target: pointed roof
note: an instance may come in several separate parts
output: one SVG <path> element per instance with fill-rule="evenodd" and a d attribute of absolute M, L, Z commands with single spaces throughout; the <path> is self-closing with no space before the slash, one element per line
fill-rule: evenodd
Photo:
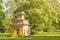
<path fill-rule="evenodd" d="M 12 27 L 14 25 L 21 26 L 22 24 L 22 26 L 26 25 L 30 25 L 29 21 L 24 19 L 20 20 L 16 19 L 16 20 L 12 22 Z M 22 11 L 17 13 L 19 17 L 20 16 L 25 14 L 24 12 L 25 11 Z M 22 17 L 20 17 L 20 18 L 21 18 Z"/>
<path fill-rule="evenodd" d="M 23 11 L 16 13 L 20 15 L 25 15 L 25 12 Z"/>

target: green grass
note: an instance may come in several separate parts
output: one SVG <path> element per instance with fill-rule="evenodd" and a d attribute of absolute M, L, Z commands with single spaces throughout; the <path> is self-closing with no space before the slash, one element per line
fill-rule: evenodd
<path fill-rule="evenodd" d="M 35 36 L 60 36 L 60 32 L 39 32 L 38 35 Z"/>
<path fill-rule="evenodd" d="M 60 32 L 40 32 L 36 35 L 35 33 L 35 36 L 60 36 Z M 8 37 L 12 35 L 9 33 L 0 33 L 0 37 Z M 34 36 L 34 35 L 33 34 L 33 36 Z"/>
<path fill-rule="evenodd" d="M 23 37 L 25 38 L 19 37 L 6 37 L 0 38 L 0 40 L 60 40 L 60 36 L 32 36 L 30 37 Z"/>
<path fill-rule="evenodd" d="M 37 35 L 32 35 L 29 37 L 6 37 L 10 35 L 10 33 L 0 33 L 0 40 L 60 40 L 60 32 L 41 32 Z"/>

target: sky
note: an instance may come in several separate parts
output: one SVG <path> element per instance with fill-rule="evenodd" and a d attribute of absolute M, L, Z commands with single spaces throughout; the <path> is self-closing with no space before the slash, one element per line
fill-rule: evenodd
<path fill-rule="evenodd" d="M 8 1 L 6 0 L 2 0 L 6 3 Z M 60 3 L 60 0 L 57 1 Z"/>
<path fill-rule="evenodd" d="M 3 0 L 4 3 L 8 2 L 6 1 L 8 0 Z"/>
<path fill-rule="evenodd" d="M 60 0 L 57 1 L 60 3 Z"/>

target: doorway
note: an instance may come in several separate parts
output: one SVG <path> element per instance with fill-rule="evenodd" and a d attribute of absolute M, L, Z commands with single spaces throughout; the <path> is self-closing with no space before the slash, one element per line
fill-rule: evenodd
<path fill-rule="evenodd" d="M 23 32 L 25 36 L 28 36 L 29 32 L 29 30 L 28 26 L 24 26 L 23 28 Z"/>
<path fill-rule="evenodd" d="M 19 29 L 17 29 L 17 35 L 19 35 Z"/>

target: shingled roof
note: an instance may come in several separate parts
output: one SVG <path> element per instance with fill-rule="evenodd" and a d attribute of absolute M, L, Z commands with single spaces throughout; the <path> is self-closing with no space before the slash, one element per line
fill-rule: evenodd
<path fill-rule="evenodd" d="M 24 24 L 25 26 L 25 24 L 29 25 L 30 23 L 29 24 L 28 20 L 16 20 L 12 23 L 16 25 L 17 24 L 21 24 L 19 25 Z"/>
<path fill-rule="evenodd" d="M 13 24 L 11 25 L 19 25 L 17 26 L 24 25 L 30 25 L 29 21 L 24 19 L 19 20 L 17 19 L 11 23 Z M 19 16 L 23 15 L 23 17 L 25 13 L 23 12 L 25 11 L 22 11 L 17 13 L 18 15 Z M 20 16 L 20 18 L 21 18 L 21 17 Z"/>

